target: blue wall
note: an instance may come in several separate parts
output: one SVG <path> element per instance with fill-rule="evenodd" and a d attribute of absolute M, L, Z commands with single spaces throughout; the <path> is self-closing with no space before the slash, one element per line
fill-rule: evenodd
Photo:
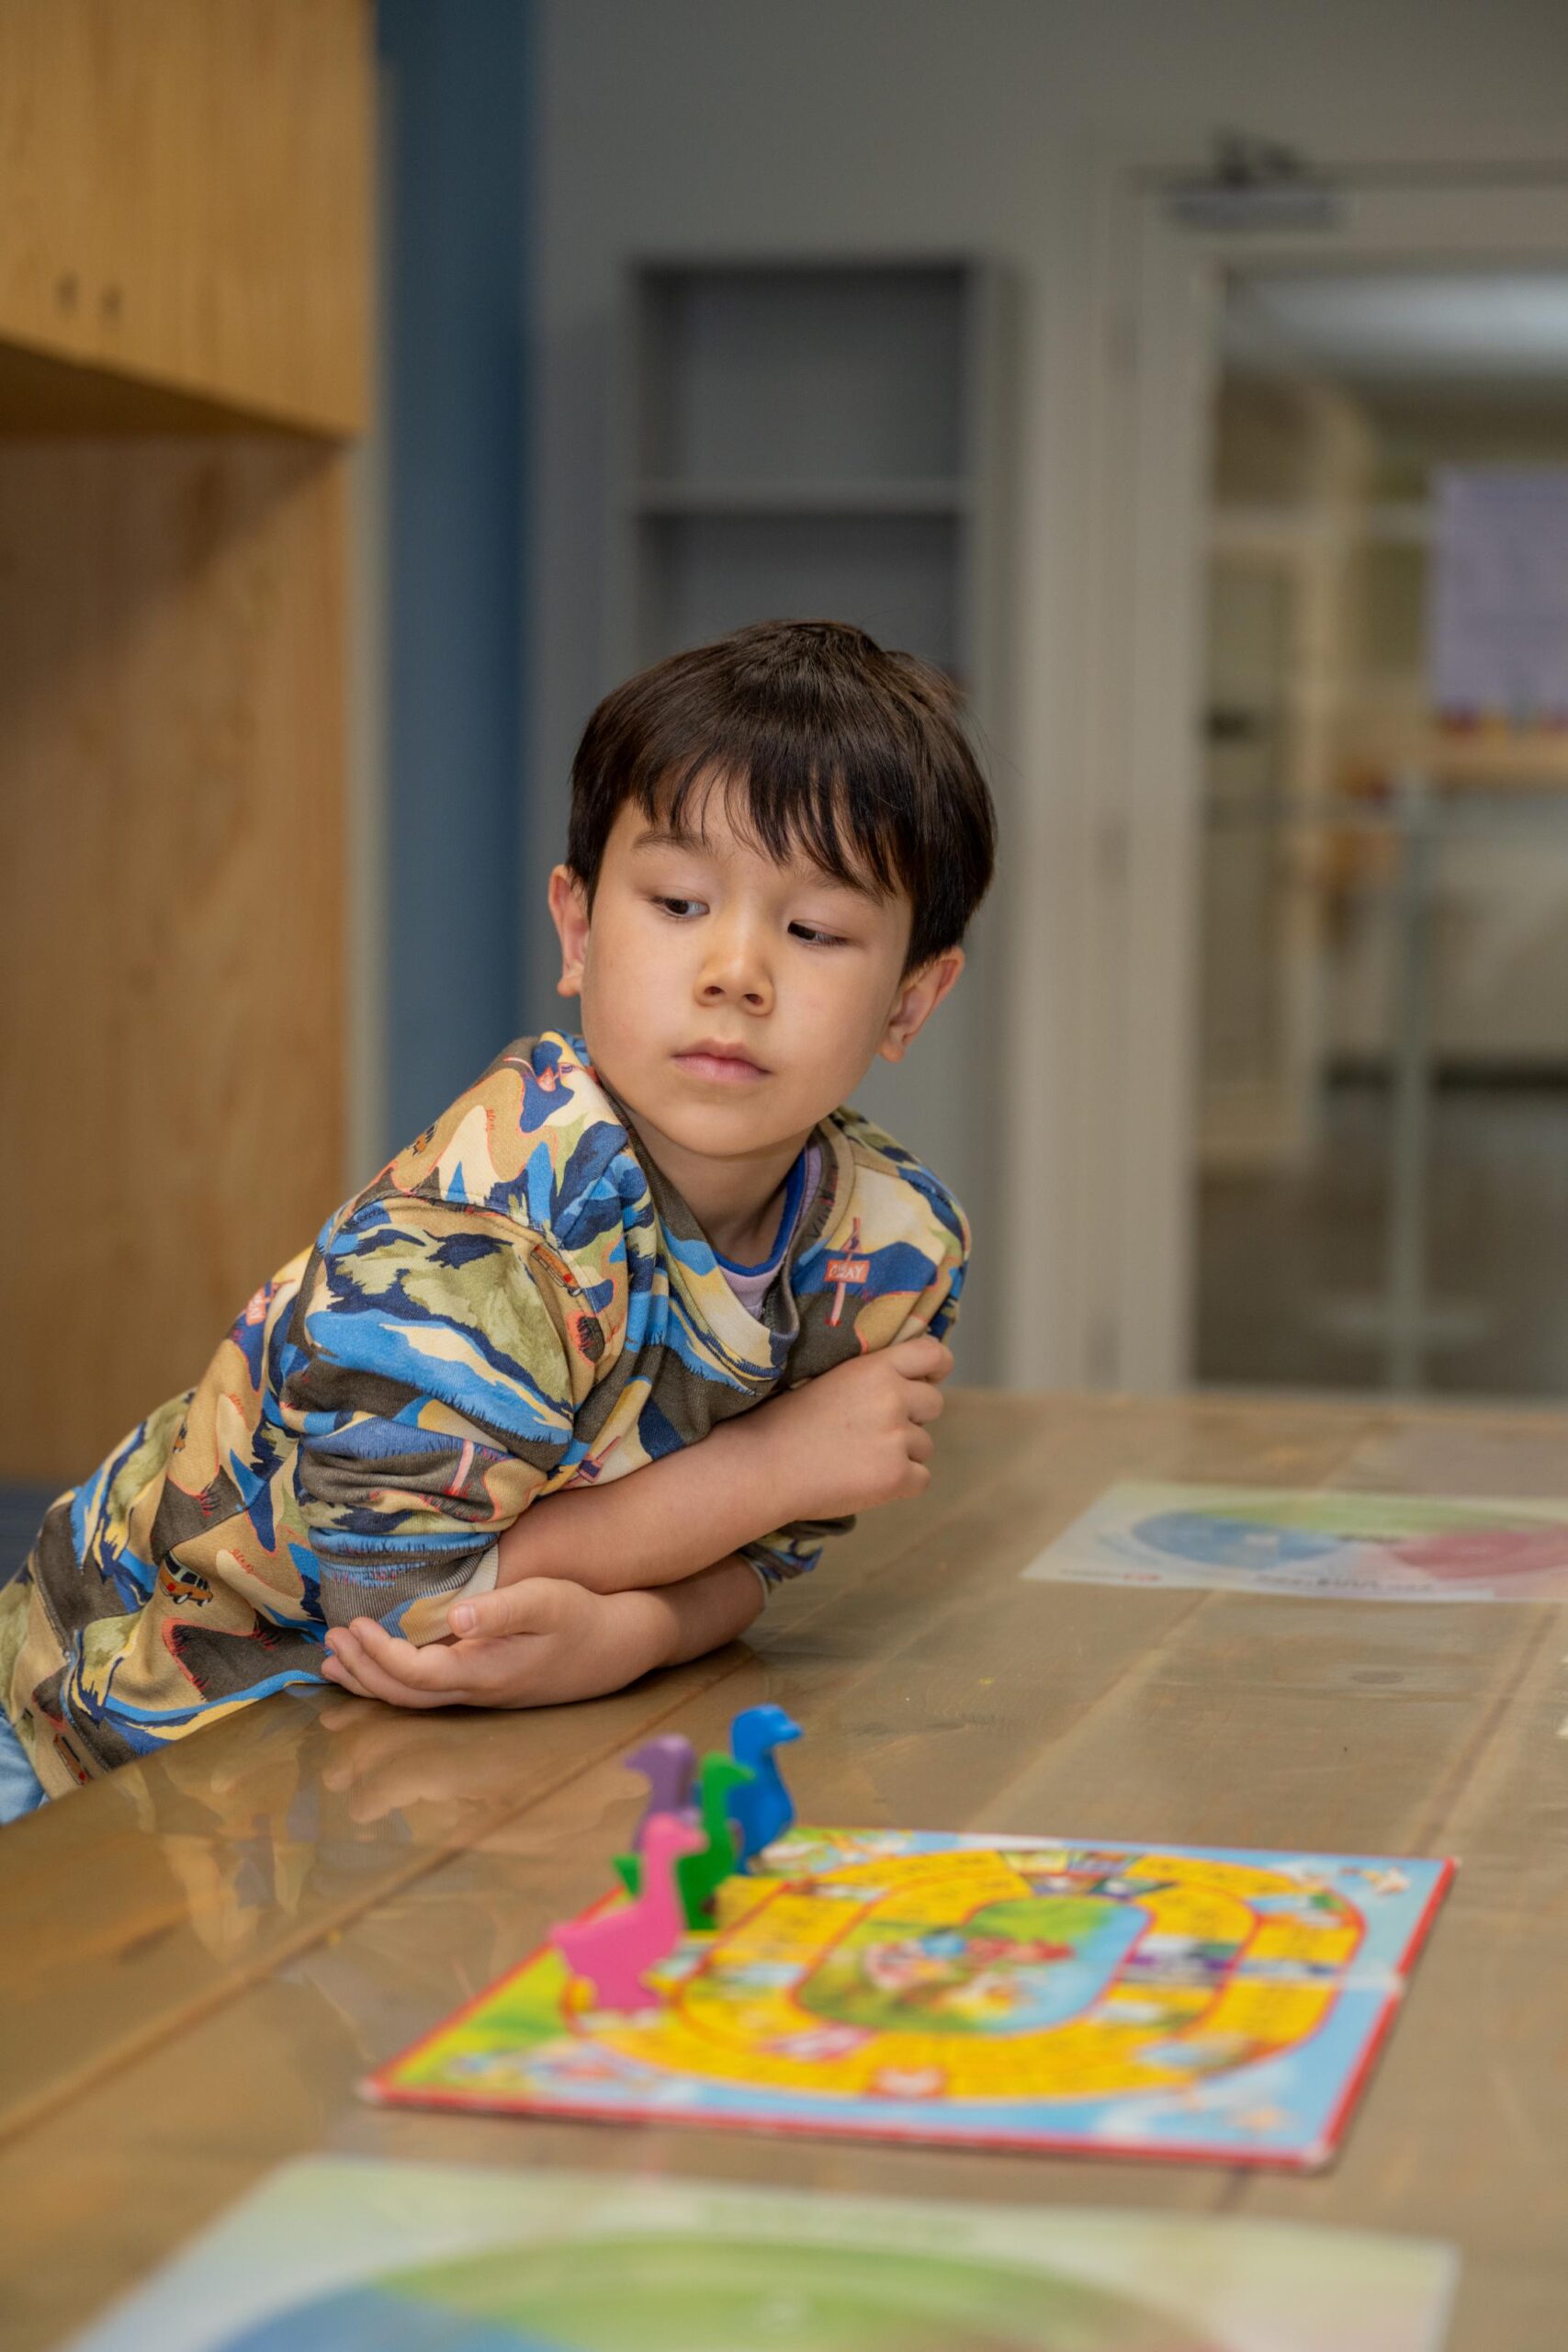
<path fill-rule="evenodd" d="M 387 1150 L 418 1132 L 516 1031 L 522 953 L 520 882 L 527 224 L 532 19 L 529 0 L 378 0 L 378 46 L 389 85 L 390 196 L 383 375 L 388 406 L 387 759 L 388 790 Z"/>

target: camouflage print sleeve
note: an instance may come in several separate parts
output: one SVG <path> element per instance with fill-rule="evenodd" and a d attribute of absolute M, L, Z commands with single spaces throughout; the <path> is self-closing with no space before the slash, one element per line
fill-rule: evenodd
<path fill-rule="evenodd" d="M 942 1253 L 929 1287 L 915 1300 L 897 1337 L 901 1342 L 927 1332 L 949 1343 L 958 1315 L 971 1244 L 971 1234 L 967 1219 L 956 1202 L 945 1194 L 942 1196 L 941 1232 Z"/>
<path fill-rule="evenodd" d="M 827 1536 L 850 1531 L 856 1524 L 852 1516 L 828 1521 L 795 1522 L 741 1548 L 741 1553 L 770 1588 L 810 1572 L 819 1562 Z"/>
<path fill-rule="evenodd" d="M 516 1519 L 561 1464 L 572 1442 L 574 1411 L 595 1376 L 550 1270 L 555 1255 L 510 1218 L 450 1204 L 384 1197 L 366 1204 L 323 1237 L 302 1283 L 291 1335 L 301 1354 L 283 1390 L 283 1416 L 298 1437 L 294 1487 L 299 1517 L 317 1565 L 322 1610 L 330 1624 L 365 1613 L 408 1631 L 407 1613 L 461 1587 L 479 1555 Z"/>

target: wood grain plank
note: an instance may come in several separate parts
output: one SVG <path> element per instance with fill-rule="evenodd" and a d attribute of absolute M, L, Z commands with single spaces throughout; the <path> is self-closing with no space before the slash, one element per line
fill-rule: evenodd
<path fill-rule="evenodd" d="M 0 2255 L 6 2344 L 40 2347 L 147 2269 L 278 2160 L 321 2147 L 504 2166 L 569 2164 L 900 2194 L 1260 2212 L 1454 2238 L 1466 2264 L 1451 2352 L 1556 2352 L 1568 2290 L 1560 2185 L 1568 2169 L 1561 1928 L 1568 1916 L 1565 1612 L 1543 1607 L 1415 1607 L 1021 1583 L 1019 1568 L 1114 1476 L 1440 1486 L 1459 1453 L 1505 1491 L 1547 1491 L 1568 1434 L 1562 1418 L 1404 1414 L 1336 1407 L 971 1396 L 953 1400 L 931 1497 L 868 1522 L 807 1588 L 779 1597 L 746 1646 L 598 1706 L 516 1718 L 411 1717 L 344 1701 L 254 1712 L 142 1772 L 50 1810 L 31 1828 L 31 1932 L 6 1944 L 67 1952 L 80 1926 L 71 1908 L 135 1841 L 161 1895 L 106 1894 L 107 1934 L 48 2021 L 57 2042 L 118 1984 L 146 2003 L 147 2041 L 104 2050 L 0 2154 L 0 2194 L 25 2254 Z M 617 1755 L 652 1714 L 713 1744 L 739 1704 L 782 1702 L 808 1727 L 791 1769 L 805 1818 L 1460 1855 L 1459 1881 L 1336 2168 L 1308 2181 L 1183 2167 L 407 2113 L 361 2107 L 355 2083 L 536 1944 L 545 1927 L 596 1894 L 637 1803 Z M 174 1976 L 154 1990 L 120 1937 L 141 1901 L 187 1973 L 206 1960 L 220 1992 L 182 2009 Z M 21 1833 L 6 1833 L 0 1887 L 16 1889 Z"/>
<path fill-rule="evenodd" d="M 309 1240 L 343 1190 L 345 775 L 344 505 L 341 459 L 301 442 L 230 438 L 0 443 L 0 989 L 7 1009 L 7 1050 L 0 1065 L 0 1216 L 9 1239 L 0 1261 L 0 1476 L 79 1479 L 144 1412 L 194 1381 L 252 1289 Z"/>
<path fill-rule="evenodd" d="M 0 29 L 0 337 L 37 351 L 232 405 L 254 417 L 339 435 L 358 431 L 367 416 L 369 350 L 372 59 L 367 0 L 6 0 Z"/>

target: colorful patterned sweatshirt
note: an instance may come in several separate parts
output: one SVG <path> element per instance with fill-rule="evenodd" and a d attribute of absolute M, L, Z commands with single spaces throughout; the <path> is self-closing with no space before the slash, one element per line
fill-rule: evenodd
<path fill-rule="evenodd" d="M 195 1388 L 164 1403 L 49 1513 L 23 1575 L 0 1598 L 0 1694 L 46 1788 L 53 1794 L 271 1691 L 319 1678 L 324 1628 L 363 1614 L 428 1637 L 489 1545 L 541 1494 L 620 1476 L 705 1436 L 719 1422 L 856 1354 L 953 1322 L 969 1238 L 954 1200 L 916 1159 L 851 1109 L 835 1113 L 816 1131 L 818 1175 L 759 1321 L 737 1297 L 690 1210 L 646 1156 L 576 1039 L 552 1033 L 517 1044 L 250 1300 Z M 811 1568 L 832 1522 L 783 1528 L 747 1551 L 770 1581 Z"/>

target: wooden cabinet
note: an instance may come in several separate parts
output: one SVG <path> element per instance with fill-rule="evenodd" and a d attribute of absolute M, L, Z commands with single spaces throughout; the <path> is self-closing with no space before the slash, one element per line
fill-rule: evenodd
<path fill-rule="evenodd" d="M 190 1384 L 253 1288 L 310 1238 L 344 1189 L 347 752 L 345 437 L 363 419 L 370 270 L 367 249 L 370 61 L 362 0 L 0 0 L 0 1477 L 74 1479 L 159 1399 Z"/>
<path fill-rule="evenodd" d="M 6 0 L 0 10 L 0 337 L 29 354 L 154 387 L 321 433 L 351 433 L 364 423 L 367 385 L 371 33 L 367 0 Z M 74 394 L 42 378 L 39 422 Z"/>

